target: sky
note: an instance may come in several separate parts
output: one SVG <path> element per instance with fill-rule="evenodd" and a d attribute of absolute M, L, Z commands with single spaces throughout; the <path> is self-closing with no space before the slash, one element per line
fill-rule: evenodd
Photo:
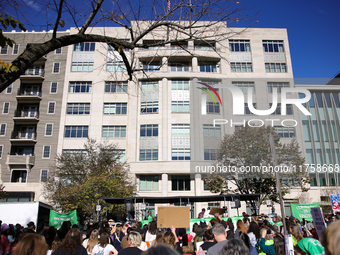
<path fill-rule="evenodd" d="M 323 78 L 326 82 L 340 72 L 340 17 L 339 13 L 340 7 L 340 0 L 272 0 L 238 0 L 241 7 L 252 8 L 251 13 L 259 11 L 258 22 L 252 27 L 267 28 L 285 28 L 287 29 L 293 68 L 293 73 L 295 78 Z M 28 13 L 32 16 L 34 20 L 42 20 L 47 24 L 43 15 L 37 16 L 35 15 L 42 9 L 31 0 L 23 0 L 32 7 Z M 68 29 L 67 24 L 62 30 Z M 74 0 L 79 2 L 82 0 Z"/>

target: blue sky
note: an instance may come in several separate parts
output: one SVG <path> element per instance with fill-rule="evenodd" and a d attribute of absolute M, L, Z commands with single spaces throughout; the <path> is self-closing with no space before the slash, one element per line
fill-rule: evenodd
<path fill-rule="evenodd" d="M 286 28 L 288 32 L 294 77 L 297 78 L 326 78 L 326 80 L 337 74 L 340 70 L 340 35 L 339 31 L 340 19 L 338 12 L 340 8 L 340 0 L 286 0 L 282 1 L 274 0 L 239 0 L 241 6 L 248 8 L 253 8 L 252 12 L 259 11 L 259 22 L 254 25 L 254 27 L 269 28 Z M 34 4 L 33 0 L 23 0 L 32 7 L 29 12 L 32 19 L 36 23 L 41 21 L 42 25 L 46 23 L 44 14 L 36 16 L 40 8 Z M 74 0 L 78 2 L 82 0 Z M 67 22 L 65 29 L 67 28 Z"/>

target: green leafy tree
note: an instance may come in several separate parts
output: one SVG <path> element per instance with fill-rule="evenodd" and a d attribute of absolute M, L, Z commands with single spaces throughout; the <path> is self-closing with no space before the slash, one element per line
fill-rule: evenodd
<path fill-rule="evenodd" d="M 129 168 L 127 164 L 120 161 L 121 153 L 116 144 L 104 143 L 97 143 L 94 139 L 89 139 L 84 146 L 84 150 L 76 153 L 71 153 L 67 152 L 57 155 L 54 169 L 49 176 L 44 186 L 47 197 L 51 202 L 56 210 L 60 210 L 66 212 L 76 209 L 81 220 L 82 221 L 92 218 L 96 215 L 96 205 L 99 200 L 103 209 L 100 213 L 117 213 L 123 211 L 123 206 L 114 206 L 99 199 L 102 197 L 128 197 L 134 194 L 134 187 L 129 180 Z"/>
<path fill-rule="evenodd" d="M 300 187 L 302 191 L 307 191 L 310 181 L 308 175 L 304 166 L 305 160 L 302 156 L 297 141 L 293 138 L 289 144 L 282 144 L 280 141 L 280 136 L 274 132 L 274 128 L 269 126 L 255 127 L 246 126 L 238 129 L 232 134 L 224 137 L 221 143 L 217 159 L 217 167 L 230 166 L 236 169 L 249 169 L 248 173 L 243 172 L 222 174 L 216 173 L 205 180 L 210 191 L 221 194 L 230 192 L 242 194 L 252 194 L 256 193 L 261 194 L 259 200 L 255 201 L 246 201 L 248 206 L 253 209 L 256 206 L 260 207 L 265 200 L 269 199 L 274 202 L 279 202 L 279 196 L 277 192 L 276 185 L 275 173 L 269 171 L 273 165 L 272 153 L 270 149 L 270 134 L 274 136 L 274 141 L 277 157 L 277 164 L 283 168 L 276 168 L 280 171 L 281 187 L 283 196 L 288 193 L 291 185 Z M 249 170 L 253 169 L 253 173 Z"/>

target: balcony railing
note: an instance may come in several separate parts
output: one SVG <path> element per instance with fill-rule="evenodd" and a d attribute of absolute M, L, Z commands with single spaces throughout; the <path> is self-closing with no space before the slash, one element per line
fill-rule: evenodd
<path fill-rule="evenodd" d="M 42 95 L 42 92 L 40 91 L 31 90 L 27 90 L 21 89 L 19 88 L 17 91 L 17 96 L 24 96 L 35 97 L 39 97 L 39 99 Z"/>
<path fill-rule="evenodd" d="M 17 132 L 12 132 L 11 137 L 11 139 L 17 139 L 21 141 L 24 140 L 31 140 L 36 141 L 37 139 L 37 132 L 21 132 L 15 131 Z"/>
<path fill-rule="evenodd" d="M 15 110 L 14 115 L 15 118 L 21 118 L 30 119 L 34 118 L 35 119 L 39 119 L 39 111 L 20 110 Z"/>
<path fill-rule="evenodd" d="M 6 165 L 29 165 L 33 166 L 35 163 L 35 156 L 29 155 L 7 155 Z"/>
<path fill-rule="evenodd" d="M 24 75 L 36 76 L 40 76 L 44 77 L 44 73 L 45 73 L 44 69 L 29 69 L 27 70 L 26 70 Z"/>

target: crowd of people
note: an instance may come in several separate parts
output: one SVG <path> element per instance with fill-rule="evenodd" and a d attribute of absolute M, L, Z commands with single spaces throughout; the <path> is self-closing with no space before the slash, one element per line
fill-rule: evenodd
<path fill-rule="evenodd" d="M 32 221 L 25 228 L 19 224 L 13 225 L 0 222 L 1 236 L 0 254 L 27 255 L 147 255 L 178 255 L 186 254 L 199 255 L 203 254 L 214 255 L 286 255 L 286 250 L 283 225 L 286 225 L 286 231 L 292 235 L 292 240 L 295 255 L 340 255 L 340 221 L 338 216 L 332 217 L 327 223 L 327 227 L 319 238 L 316 232 L 308 228 L 305 222 L 300 222 L 292 216 L 284 219 L 276 216 L 272 219 L 265 215 L 256 217 L 243 214 L 243 218 L 237 221 L 234 226 L 232 219 L 223 220 L 217 212 L 214 218 L 207 221 L 201 217 L 201 221 L 193 225 L 189 232 L 184 228 L 157 228 L 157 219 L 153 216 L 151 221 L 143 226 L 142 222 L 130 221 L 121 224 L 106 222 L 99 224 L 90 224 L 85 232 L 76 225 L 71 226 L 71 222 L 65 220 L 59 230 L 52 226 L 46 226 L 42 223 L 36 228 Z M 283 219 L 286 224 L 281 224 Z"/>

